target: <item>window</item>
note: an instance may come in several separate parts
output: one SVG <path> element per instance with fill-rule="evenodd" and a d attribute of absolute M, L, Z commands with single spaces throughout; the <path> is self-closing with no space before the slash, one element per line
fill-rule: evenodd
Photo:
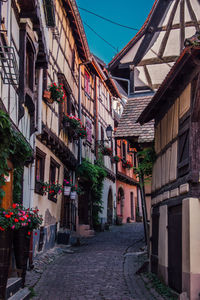
<path fill-rule="evenodd" d="M 122 142 L 122 150 L 121 148 L 122 154 L 122 159 L 126 160 L 126 143 L 124 142 Z"/>
<path fill-rule="evenodd" d="M 35 192 L 42 195 L 43 194 L 42 190 L 42 186 L 41 182 L 45 181 L 44 180 L 45 161 L 46 154 L 43 152 L 38 148 L 36 148 L 36 153 L 35 170 Z"/>
<path fill-rule="evenodd" d="M 32 90 L 33 92 L 34 82 L 34 54 L 31 46 L 29 42 L 27 43 L 26 52 L 26 86 Z"/>
<path fill-rule="evenodd" d="M 85 91 L 89 96 L 90 94 L 90 76 L 87 71 L 85 71 L 85 76 L 84 77 L 85 81 L 84 79 L 85 87 Z"/>
<path fill-rule="evenodd" d="M 59 169 L 60 165 L 51 157 L 50 164 L 49 181 L 50 184 L 55 182 L 59 180 Z M 57 195 L 55 196 L 54 194 L 53 196 L 49 194 L 48 197 L 48 199 L 54 201 L 52 202 L 57 202 Z"/>

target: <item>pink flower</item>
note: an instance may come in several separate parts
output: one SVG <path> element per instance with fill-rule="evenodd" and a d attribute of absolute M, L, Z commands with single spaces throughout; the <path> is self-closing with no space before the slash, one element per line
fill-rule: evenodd
<path fill-rule="evenodd" d="M 15 227 L 15 225 L 11 226 L 11 229 L 14 229 Z"/>

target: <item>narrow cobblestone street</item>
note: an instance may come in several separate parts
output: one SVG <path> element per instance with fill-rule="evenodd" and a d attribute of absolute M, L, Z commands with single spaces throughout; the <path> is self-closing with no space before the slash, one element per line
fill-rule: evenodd
<path fill-rule="evenodd" d="M 128 224 L 121 226 L 114 226 L 108 231 L 99 233 L 94 237 L 89 239 L 85 239 L 82 246 L 73 248 L 74 254 L 65 254 L 57 259 L 50 265 L 47 268 L 34 288 L 37 295 L 32 299 L 47 300 L 100 300 L 125 300 L 138 299 L 140 298 L 131 296 L 124 273 L 124 260 L 128 252 L 133 252 L 138 251 L 144 244 L 143 223 L 138 223 L 134 224 Z M 144 296 L 141 299 L 150 299 Z"/>

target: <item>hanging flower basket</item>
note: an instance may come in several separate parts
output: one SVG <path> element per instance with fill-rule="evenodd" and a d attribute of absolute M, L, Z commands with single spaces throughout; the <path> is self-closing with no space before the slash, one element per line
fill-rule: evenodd
<path fill-rule="evenodd" d="M 63 125 L 65 126 L 66 123 L 67 127 L 69 122 L 71 128 L 72 127 L 74 129 L 76 129 L 80 127 L 81 125 L 82 127 L 82 124 L 80 120 L 81 119 L 79 119 L 76 117 L 75 116 L 66 114 L 66 115 L 63 116 Z"/>
<path fill-rule="evenodd" d="M 64 194 L 65 196 L 69 196 L 71 191 L 71 186 L 64 186 Z"/>
<path fill-rule="evenodd" d="M 12 243 L 12 239 L 13 231 L 11 230 L 4 230 L 0 229 L 0 299 L 5 299 L 6 293 L 6 288 L 8 276 L 9 269 L 10 263 L 10 259 Z"/>
<path fill-rule="evenodd" d="M 72 191 L 70 194 L 70 198 L 71 200 L 75 200 L 76 198 L 77 192 L 76 191 Z"/>
<path fill-rule="evenodd" d="M 115 162 L 117 163 L 121 161 L 121 157 L 120 157 L 116 155 L 116 156 L 113 157 Z"/>
<path fill-rule="evenodd" d="M 102 149 L 102 151 L 101 151 L 103 155 L 108 156 L 112 156 L 112 152 L 113 152 L 111 148 L 107 147 L 104 146 Z"/>
<path fill-rule="evenodd" d="M 63 86 L 62 84 L 58 84 L 58 86 L 55 82 L 53 83 L 49 86 L 49 90 L 51 93 L 51 98 L 58 103 L 62 103 L 64 100 L 66 96 L 64 91 Z"/>

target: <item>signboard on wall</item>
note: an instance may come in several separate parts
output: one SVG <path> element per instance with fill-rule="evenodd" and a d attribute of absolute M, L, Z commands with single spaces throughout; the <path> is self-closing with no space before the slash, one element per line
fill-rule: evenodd
<path fill-rule="evenodd" d="M 86 127 L 87 137 L 87 141 L 90 143 L 92 143 L 92 121 L 90 119 L 86 118 Z"/>

